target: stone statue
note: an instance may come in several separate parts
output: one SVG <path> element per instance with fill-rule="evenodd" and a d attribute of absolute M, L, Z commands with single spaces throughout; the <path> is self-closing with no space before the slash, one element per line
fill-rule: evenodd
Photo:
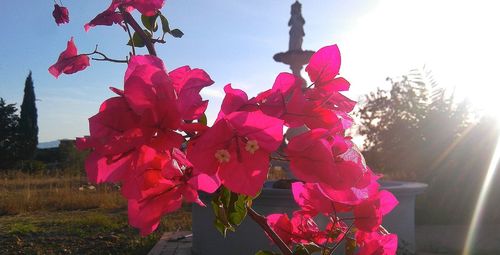
<path fill-rule="evenodd" d="M 288 26 L 290 26 L 290 30 L 289 34 L 290 36 L 289 45 L 289 49 L 290 51 L 297 50 L 302 50 L 302 46 L 303 38 L 305 35 L 304 29 L 303 27 L 305 23 L 305 21 L 301 13 L 301 5 L 297 0 L 291 7 L 291 17 L 289 21 Z"/>
<path fill-rule="evenodd" d="M 304 27 L 305 21 L 301 13 L 301 4 L 297 1 L 291 5 L 291 17 L 288 23 L 290 29 L 289 33 L 290 37 L 289 42 L 289 48 L 287 52 L 278 53 L 274 55 L 274 60 L 285 64 L 289 65 L 294 75 L 301 77 L 301 72 L 303 65 L 307 64 L 314 51 L 306 50 L 302 50 L 303 37 L 305 36 Z M 304 82 L 304 87 L 306 83 L 304 79 L 302 79 Z"/>

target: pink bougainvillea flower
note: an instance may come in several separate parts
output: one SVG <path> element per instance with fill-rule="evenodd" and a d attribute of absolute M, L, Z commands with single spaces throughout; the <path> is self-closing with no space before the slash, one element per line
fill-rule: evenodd
<path fill-rule="evenodd" d="M 361 153 L 353 143 L 347 139 L 343 141 L 347 143 L 348 149 L 336 158 L 342 161 L 346 161 L 356 165 L 362 170 L 363 174 L 357 178 L 352 187 L 345 189 L 339 189 L 338 186 L 329 184 L 324 182 L 318 183 L 319 186 L 325 195 L 334 201 L 349 205 L 355 205 L 361 203 L 362 201 L 374 196 L 378 191 L 380 185 L 377 181 L 380 176 L 374 174 L 372 170 L 367 166 Z"/>
<path fill-rule="evenodd" d="M 163 7 L 165 0 L 113 0 L 110 6 L 105 10 L 99 14 L 97 16 L 84 26 L 86 32 L 87 31 L 94 26 L 101 25 L 110 26 L 114 24 L 118 24 L 119 25 L 126 29 L 125 25 L 123 23 L 123 17 L 120 11 L 122 10 L 128 12 L 132 12 L 135 8 L 144 15 L 149 16 L 153 16 Z"/>
<path fill-rule="evenodd" d="M 67 48 L 61 53 L 56 63 L 49 68 L 49 72 L 55 77 L 57 78 L 61 73 L 70 74 L 83 70 L 90 65 L 88 56 L 83 54 L 78 55 L 77 50 L 72 37 L 67 44 Z"/>
<path fill-rule="evenodd" d="M 249 111 L 247 112 L 258 110 L 258 106 L 254 100 L 250 101 L 247 95 L 243 90 L 237 89 L 233 89 L 231 84 L 227 84 L 224 88 L 225 96 L 222 103 L 217 119 L 218 120 L 229 114 L 233 112 L 240 111 Z"/>
<path fill-rule="evenodd" d="M 288 246 L 294 243 L 312 243 L 321 244 L 325 243 L 326 239 L 326 235 L 324 231 L 321 231 L 310 215 L 301 211 L 295 211 L 291 219 L 289 218 L 287 214 L 272 214 L 267 216 L 267 222 L 269 225 Z"/>
<path fill-rule="evenodd" d="M 142 14 L 146 16 L 152 16 L 156 15 L 157 11 L 162 8 L 165 2 L 165 0 L 122 0 L 125 4 L 133 7 L 139 11 Z"/>
<path fill-rule="evenodd" d="M 311 81 L 317 86 L 322 86 L 326 85 L 332 81 L 338 74 L 340 69 L 341 61 L 340 52 L 337 45 L 330 45 L 322 48 L 315 53 L 310 59 L 309 63 L 305 69 L 308 74 Z"/>
<path fill-rule="evenodd" d="M 325 183 L 317 183 L 322 192 L 330 199 L 341 204 L 348 205 L 356 205 L 369 198 L 375 195 L 378 191 L 380 184 L 376 181 L 379 177 L 371 172 L 371 170 L 367 171 L 352 188 L 344 189 L 338 189 L 331 186 Z"/>
<path fill-rule="evenodd" d="M 156 229 L 162 216 L 168 213 L 179 209 L 182 205 L 182 201 L 199 203 L 198 204 L 204 206 L 198 196 L 198 190 L 202 190 L 206 192 L 212 193 L 220 186 L 220 182 L 216 177 L 197 172 L 193 169 L 192 165 L 181 151 L 174 148 L 171 153 L 162 153 L 148 146 L 142 146 L 140 149 L 140 154 L 136 162 L 137 167 L 127 175 L 126 179 L 123 184 L 122 192 L 129 200 L 129 220 L 131 225 L 140 229 L 142 235 L 147 235 Z"/>
<path fill-rule="evenodd" d="M 143 65 L 149 65 L 157 68 L 158 69 L 165 71 L 163 72 L 167 72 L 167 71 L 163 62 L 161 59 L 155 56 L 149 55 L 134 55 L 129 61 L 126 72 L 125 73 L 124 80 L 127 80 L 137 67 Z"/>
<path fill-rule="evenodd" d="M 284 115 L 286 115 L 286 104 L 294 90 L 301 88 L 302 80 L 292 74 L 286 73 L 280 73 L 276 78 L 272 88 L 259 94 L 257 97 L 249 99 L 247 95 L 244 91 L 237 89 L 233 89 L 229 83 L 224 89 L 226 94 L 226 95 L 223 101 L 218 117 L 218 119 L 222 118 L 223 116 L 235 111 L 251 111 L 260 110 L 267 115 L 285 120 Z"/>
<path fill-rule="evenodd" d="M 396 254 L 398 242 L 398 237 L 394 234 L 381 234 L 375 231 L 371 232 L 360 231 L 358 230 L 355 235 L 356 242 L 360 248 L 356 254 L 357 255 L 392 255 Z"/>
<path fill-rule="evenodd" d="M 99 14 L 88 23 L 87 22 L 84 26 L 85 31 L 87 32 L 93 27 L 100 25 L 106 26 L 110 26 L 114 24 L 117 24 L 121 26 L 125 29 L 125 27 L 123 23 L 123 18 L 121 14 L 116 12 L 113 10 L 105 10 Z"/>
<path fill-rule="evenodd" d="M 327 239 L 326 242 L 329 243 L 337 243 L 342 242 L 345 238 L 345 234 L 349 234 L 348 233 L 349 228 L 345 222 L 337 218 L 336 220 L 330 219 L 324 231 Z"/>
<path fill-rule="evenodd" d="M 356 102 L 339 93 L 339 91 L 347 91 L 350 85 L 348 81 L 343 78 L 335 78 L 329 83 L 323 86 L 318 86 L 313 88 L 306 91 L 306 96 L 309 100 L 318 102 L 324 107 L 329 109 L 334 110 L 345 112 L 350 112 L 355 107 Z"/>
<path fill-rule="evenodd" d="M 259 105 L 261 110 L 268 115 L 283 119 L 286 119 L 282 117 L 286 114 L 286 105 L 290 98 L 292 93 L 296 91 L 300 90 L 303 82 L 301 78 L 289 73 L 280 73 L 276 78 L 272 88 L 271 89 L 261 93 L 254 99 Z"/>
<path fill-rule="evenodd" d="M 134 158 L 133 165 L 124 177 L 122 183 L 122 194 L 128 199 L 140 200 L 145 199 L 155 194 L 163 192 L 167 189 L 173 189 L 175 186 L 175 182 L 165 177 L 165 170 L 173 159 L 169 151 L 159 151 L 147 145 L 143 145 L 135 150 L 136 157 Z"/>
<path fill-rule="evenodd" d="M 282 140 L 283 121 L 266 115 L 259 111 L 252 112 L 234 112 L 217 121 L 211 128 L 206 131 L 198 138 L 192 142 L 188 148 L 188 157 L 197 169 L 209 175 L 218 175 L 222 183 L 229 189 L 234 192 L 251 196 L 255 196 L 261 188 L 267 176 L 269 165 L 269 155 L 278 148 Z"/>
<path fill-rule="evenodd" d="M 320 101 L 314 101 L 308 100 L 300 89 L 296 89 L 293 93 L 286 105 L 286 112 L 283 116 L 283 118 L 289 127 L 296 127 L 304 125 L 311 129 L 317 128 L 334 129 L 338 129 L 341 125 L 341 121 L 335 112 L 329 109 L 324 107 Z"/>
<path fill-rule="evenodd" d="M 131 165 L 134 155 L 133 150 L 141 145 L 145 143 L 144 135 L 138 125 L 140 117 L 134 113 L 122 97 L 114 97 L 105 101 L 101 106 L 98 113 L 89 119 L 90 135 L 91 136 L 77 139 L 77 148 L 84 149 L 92 148 L 93 150 L 87 158 L 85 166 L 89 180 L 95 183 L 108 182 L 116 182 L 122 180 L 124 175 Z"/>
<path fill-rule="evenodd" d="M 300 179 L 307 182 L 318 183 L 326 183 L 340 189 L 346 189 L 352 187 L 363 174 L 364 169 L 355 162 L 346 161 L 339 157 L 343 153 L 347 151 L 348 146 L 344 137 L 337 135 L 333 137 L 328 130 L 322 129 L 314 129 L 291 139 L 286 150 L 290 159 L 290 166 L 293 173 Z"/>
<path fill-rule="evenodd" d="M 169 73 L 169 78 L 173 81 L 173 85 L 178 97 L 178 107 L 181 112 L 181 116 L 183 120 L 195 120 L 201 117 L 207 108 L 208 104 L 208 100 L 203 101 L 200 92 L 203 88 L 211 85 L 214 83 L 206 72 L 201 69 L 192 69 L 188 66 L 184 66 L 174 70 Z"/>
<path fill-rule="evenodd" d="M 120 96 L 105 101 L 96 115 L 89 119 L 90 129 L 90 136 L 77 141 L 79 148 L 89 148 L 93 149 L 86 162 L 86 168 L 90 179 L 96 182 L 110 181 L 111 182 L 122 181 L 125 173 L 132 168 L 136 170 L 139 166 L 135 163 L 138 156 L 142 155 L 139 149 L 142 145 L 147 145 L 159 151 L 168 151 L 179 146 L 184 142 L 184 138 L 176 130 L 180 128 L 188 132 L 200 132 L 207 128 L 203 125 L 196 123 L 182 123 L 178 102 L 173 80 L 169 78 L 160 59 L 152 56 L 133 56 L 130 61 L 125 77 L 125 90 L 111 89 Z M 188 109 L 190 104 L 184 104 Z"/>
<path fill-rule="evenodd" d="M 133 56 L 131 60 L 125 76 L 124 97 L 131 108 L 137 115 L 141 116 L 141 126 L 145 133 L 154 140 L 153 142 L 162 149 L 167 150 L 173 147 L 178 147 L 184 140 L 180 134 L 174 131 L 182 126 L 181 113 L 179 109 L 176 93 L 172 81 L 168 76 L 161 61 L 157 58 L 152 56 Z"/>
<path fill-rule="evenodd" d="M 298 178 L 304 181 L 318 184 L 322 192 L 334 202 L 351 205 L 356 204 L 376 193 L 378 186 L 376 179 L 371 171 L 365 164 L 360 153 L 354 149 L 354 144 L 346 138 L 339 135 L 332 135 L 328 130 L 322 129 L 314 129 L 291 139 L 286 150 L 290 160 L 290 167 L 294 175 Z"/>
<path fill-rule="evenodd" d="M 184 193 L 187 194 L 192 193 L 196 193 L 192 191 L 200 190 L 209 193 L 213 193 L 220 187 L 221 183 L 218 177 L 214 175 L 208 175 L 196 170 L 192 164 L 188 160 L 183 152 L 176 148 L 172 149 L 172 156 L 173 160 L 167 169 L 166 176 L 169 178 L 185 184 L 185 185 L 180 187 L 185 189 Z M 197 196 L 190 202 L 196 202 L 202 204 Z M 185 195 L 189 201 L 190 196 Z"/>
<path fill-rule="evenodd" d="M 137 115 L 141 116 L 141 125 L 145 131 L 161 141 L 173 141 L 180 144 L 183 140 L 182 136 L 174 132 L 182 125 L 181 115 L 177 103 L 177 96 L 173 86 L 173 82 L 168 76 L 164 69 L 158 68 L 157 64 L 151 64 L 154 62 L 144 62 L 144 64 L 136 64 L 129 66 L 125 76 L 124 97 L 130 107 Z M 134 60 L 132 56 L 131 63 L 142 62 Z M 167 145 L 164 149 L 168 149 Z"/>
<path fill-rule="evenodd" d="M 276 233 L 286 245 L 290 246 L 292 243 L 292 232 L 293 230 L 291 222 L 287 214 L 271 214 L 266 217 L 267 221 L 267 223 Z"/>
<path fill-rule="evenodd" d="M 314 220 L 311 215 L 302 211 L 295 211 L 291 219 L 292 229 L 292 240 L 296 243 L 309 243 L 313 242 L 317 244 L 321 244 L 325 243 L 327 239 L 324 231 L 321 231 Z"/>
<path fill-rule="evenodd" d="M 376 230 L 381 225 L 382 221 L 382 217 L 387 214 L 399 203 L 392 193 L 382 190 L 374 196 L 364 201 L 358 205 L 354 206 L 354 215 L 355 219 L 354 223 L 357 228 L 364 231 L 371 232 Z"/>
<path fill-rule="evenodd" d="M 125 25 L 123 23 L 123 17 L 121 13 L 117 10 L 121 5 L 122 7 L 122 1 L 124 0 L 113 0 L 109 7 L 107 9 L 100 13 L 93 19 L 88 23 L 84 25 L 84 29 L 88 32 L 88 30 L 92 27 L 98 26 L 99 25 L 110 26 L 114 24 L 117 24 L 121 26 L 125 29 L 126 29 Z M 125 11 L 131 12 L 134 9 L 131 7 L 123 7 Z"/>
<path fill-rule="evenodd" d="M 69 12 L 67 8 L 65 7 L 59 6 L 58 4 L 54 4 L 54 9 L 52 13 L 53 16 L 57 25 L 68 23 L 69 23 Z"/>
<path fill-rule="evenodd" d="M 295 202 L 301 207 L 303 211 L 315 216 L 319 213 L 322 213 L 326 215 L 337 211 L 334 202 L 323 194 L 317 184 L 309 183 L 296 182 L 292 184 L 292 191 Z"/>

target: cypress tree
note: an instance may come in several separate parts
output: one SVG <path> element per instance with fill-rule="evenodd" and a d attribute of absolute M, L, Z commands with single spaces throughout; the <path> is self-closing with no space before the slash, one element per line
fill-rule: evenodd
<path fill-rule="evenodd" d="M 25 84 L 23 101 L 21 105 L 19 133 L 20 135 L 20 141 L 21 157 L 25 159 L 32 159 L 34 155 L 38 142 L 37 110 L 35 101 L 36 101 L 31 71 L 26 79 Z"/>

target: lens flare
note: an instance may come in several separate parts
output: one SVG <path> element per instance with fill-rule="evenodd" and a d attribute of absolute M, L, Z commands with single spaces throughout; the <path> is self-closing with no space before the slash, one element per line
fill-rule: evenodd
<path fill-rule="evenodd" d="M 486 176 L 483 183 L 478 200 L 477 201 L 467 235 L 462 255 L 467 255 L 472 254 L 474 244 L 482 217 L 483 212 L 485 204 L 495 172 L 499 162 L 500 158 L 500 137 L 498 137 L 497 142 L 494 153 L 489 165 Z"/>

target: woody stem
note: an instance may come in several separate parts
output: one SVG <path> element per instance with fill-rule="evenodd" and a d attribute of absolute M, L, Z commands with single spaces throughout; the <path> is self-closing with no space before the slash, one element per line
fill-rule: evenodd
<path fill-rule="evenodd" d="M 258 213 L 249 206 L 247 206 L 248 215 L 261 227 L 272 240 L 278 247 L 284 255 L 291 255 L 293 254 L 291 250 L 276 233 L 267 223 L 267 218 L 262 215 Z"/>
<path fill-rule="evenodd" d="M 153 43 L 151 39 L 147 36 L 143 30 L 130 13 L 126 11 L 121 11 L 125 23 L 128 23 L 132 28 L 144 42 L 146 47 L 147 48 L 150 55 L 157 56 L 157 54 Z"/>

